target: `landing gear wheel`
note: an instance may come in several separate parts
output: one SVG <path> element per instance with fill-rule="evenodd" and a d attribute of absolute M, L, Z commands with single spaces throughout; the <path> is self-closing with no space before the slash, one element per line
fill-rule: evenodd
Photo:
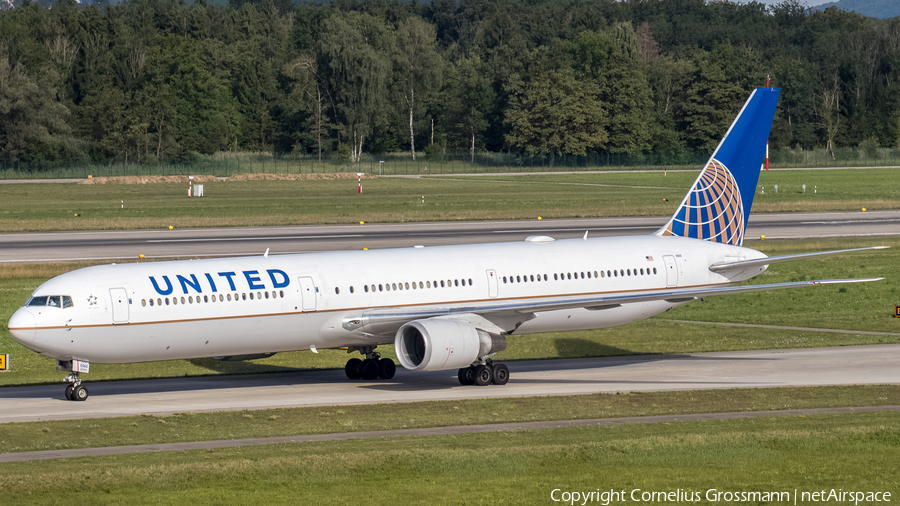
<path fill-rule="evenodd" d="M 362 365 L 362 360 L 356 358 L 352 358 L 348 360 L 345 366 L 345 373 L 348 378 L 352 380 L 360 379 L 361 375 L 360 373 L 360 369 Z"/>
<path fill-rule="evenodd" d="M 89 395 L 88 390 L 85 386 L 79 385 L 73 389 L 71 396 L 72 400 L 79 401 L 86 401 Z"/>
<path fill-rule="evenodd" d="M 392 379 L 396 372 L 396 366 L 392 359 L 384 358 L 378 361 L 378 376 L 383 379 Z"/>
<path fill-rule="evenodd" d="M 505 385 L 509 380 L 509 371 L 508 367 L 504 364 L 500 363 L 493 363 L 492 379 L 492 383 L 496 385 Z"/>
<path fill-rule="evenodd" d="M 378 362 L 374 359 L 367 359 L 363 361 L 359 369 L 360 377 L 364 380 L 373 380 L 377 378 L 379 374 L 379 366 Z"/>
<path fill-rule="evenodd" d="M 70 384 L 65 387 L 65 398 L 68 400 L 74 400 L 72 396 L 73 391 L 75 387 L 74 385 Z"/>
<path fill-rule="evenodd" d="M 492 380 L 492 370 L 491 366 L 484 365 L 480 365 L 475 368 L 474 377 L 474 384 L 478 386 L 484 386 L 490 384 Z"/>
<path fill-rule="evenodd" d="M 464 368 L 460 368 L 458 371 L 458 379 L 461 384 L 466 386 L 474 384 L 475 380 L 475 368 L 471 366 Z"/>

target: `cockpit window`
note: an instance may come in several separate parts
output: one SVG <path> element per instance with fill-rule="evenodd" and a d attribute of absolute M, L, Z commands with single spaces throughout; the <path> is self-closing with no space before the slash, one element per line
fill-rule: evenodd
<path fill-rule="evenodd" d="M 46 296 L 35 296 L 37 297 L 33 297 L 28 305 L 31 306 L 46 306 L 48 297 Z"/>
<path fill-rule="evenodd" d="M 64 296 L 54 295 L 52 296 L 35 296 L 30 299 L 26 305 L 29 306 L 44 306 L 62 308 L 69 308 L 74 306 L 71 296 Z"/>

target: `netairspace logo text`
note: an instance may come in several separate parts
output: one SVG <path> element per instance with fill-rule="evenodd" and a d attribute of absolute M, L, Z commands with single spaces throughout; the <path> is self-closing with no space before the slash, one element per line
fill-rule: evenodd
<path fill-rule="evenodd" d="M 861 503 L 891 503 L 891 492 L 877 491 L 845 491 L 841 489 L 810 491 L 801 491 L 796 489 L 792 491 L 725 491 L 717 489 L 708 489 L 704 491 L 692 491 L 680 489 L 664 492 L 641 490 L 643 489 L 619 490 L 569 491 L 555 488 L 549 495 L 554 502 L 583 506 L 596 503 L 605 506 L 617 503 L 658 503 L 673 502 L 736 503 L 761 502 L 795 504 L 821 503 L 850 504 L 856 506 Z"/>

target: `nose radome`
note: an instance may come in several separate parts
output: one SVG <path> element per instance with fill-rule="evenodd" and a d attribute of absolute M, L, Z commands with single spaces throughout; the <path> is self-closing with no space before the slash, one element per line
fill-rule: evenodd
<path fill-rule="evenodd" d="M 21 308 L 13 314 L 8 323 L 8 327 L 10 332 L 11 337 L 23 345 L 28 346 L 35 339 L 35 334 L 36 320 L 34 314 L 24 308 Z"/>

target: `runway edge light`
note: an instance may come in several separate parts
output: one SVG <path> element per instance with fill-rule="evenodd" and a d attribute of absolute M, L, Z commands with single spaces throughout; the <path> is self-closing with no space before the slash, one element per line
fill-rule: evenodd
<path fill-rule="evenodd" d="M 900 318 L 900 305 L 896 305 L 895 308 L 895 312 L 894 317 L 896 318 Z"/>
<path fill-rule="evenodd" d="M 9 370 L 9 355 L 7 354 L 0 354 L 0 372 L 8 372 Z"/>

